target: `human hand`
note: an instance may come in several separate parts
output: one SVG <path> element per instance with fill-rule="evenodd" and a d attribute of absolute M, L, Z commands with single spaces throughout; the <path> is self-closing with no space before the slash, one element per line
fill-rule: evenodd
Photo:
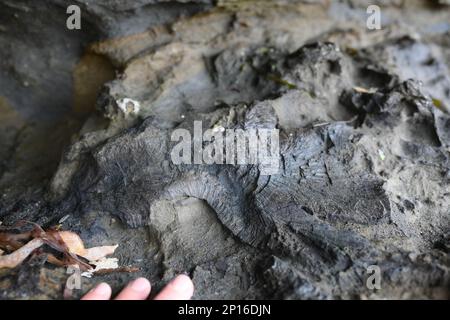
<path fill-rule="evenodd" d="M 190 278 L 184 275 L 179 275 L 168 284 L 153 300 L 188 300 L 192 297 L 194 290 L 194 286 Z M 151 292 L 151 284 L 146 278 L 138 278 L 127 285 L 118 295 L 114 300 L 146 300 Z M 85 295 L 81 300 L 110 300 L 112 293 L 111 287 L 105 283 L 101 283 Z"/>

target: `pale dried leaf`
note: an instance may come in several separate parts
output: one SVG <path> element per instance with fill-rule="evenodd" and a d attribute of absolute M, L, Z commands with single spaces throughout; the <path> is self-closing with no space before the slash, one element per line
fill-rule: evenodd
<path fill-rule="evenodd" d="M 58 233 L 71 252 L 82 257 L 87 259 L 89 261 L 96 261 L 114 253 L 118 246 L 119 245 L 111 246 L 103 246 L 86 249 L 82 240 L 76 233 L 68 231 L 62 231 Z"/>
<path fill-rule="evenodd" d="M 14 268 L 19 265 L 36 249 L 42 246 L 45 243 L 40 239 L 34 239 L 29 242 L 25 245 L 19 249 L 8 255 L 4 255 L 0 256 L 0 268 Z"/>
<path fill-rule="evenodd" d="M 95 247 L 88 249 L 85 250 L 85 255 L 81 255 L 88 260 L 88 261 L 93 262 L 100 260 L 109 255 L 112 255 L 115 251 L 117 249 L 118 245 L 114 245 L 116 246 L 107 246 Z"/>
<path fill-rule="evenodd" d="M 90 263 L 96 266 L 95 267 L 95 268 L 82 273 L 82 276 L 87 278 L 91 278 L 94 273 L 99 271 L 102 270 L 109 270 L 118 269 L 119 267 L 117 258 L 103 258 L 103 259 L 96 261 L 91 261 Z"/>
<path fill-rule="evenodd" d="M 86 249 L 85 249 L 83 241 L 81 239 L 76 233 L 68 231 L 62 231 L 57 233 L 59 234 L 59 235 L 66 245 L 71 253 L 81 256 L 84 256 L 86 253 Z"/>
<path fill-rule="evenodd" d="M 356 86 L 352 88 L 354 89 L 354 90 L 359 93 L 375 93 L 376 91 L 377 90 L 372 88 L 368 89 L 361 87 Z"/>

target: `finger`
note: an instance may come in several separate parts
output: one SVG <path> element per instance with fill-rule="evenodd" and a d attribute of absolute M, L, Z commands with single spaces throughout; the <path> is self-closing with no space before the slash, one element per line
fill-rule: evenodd
<path fill-rule="evenodd" d="M 114 299 L 117 300 L 143 300 L 147 299 L 150 293 L 151 289 L 151 285 L 149 281 L 147 279 L 143 278 L 138 278 L 127 285 L 125 289 Z"/>
<path fill-rule="evenodd" d="M 109 300 L 111 297 L 112 292 L 111 288 L 108 284 L 104 283 L 100 283 L 100 284 L 86 294 L 81 300 Z"/>
<path fill-rule="evenodd" d="M 155 300 L 190 300 L 194 292 L 194 286 L 191 280 L 188 276 L 184 275 L 180 275 L 170 282 L 155 298 Z"/>

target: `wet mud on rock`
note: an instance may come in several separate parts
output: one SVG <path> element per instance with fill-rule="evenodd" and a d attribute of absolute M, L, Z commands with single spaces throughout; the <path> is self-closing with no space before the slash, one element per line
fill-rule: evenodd
<path fill-rule="evenodd" d="M 82 290 L 74 293 L 76 298 L 100 281 L 109 281 L 116 292 L 131 278 L 140 275 L 150 278 L 156 290 L 179 272 L 189 273 L 196 285 L 195 299 L 374 299 L 449 298 L 450 185 L 450 7 L 433 1 L 378 1 L 383 13 L 383 29 L 373 32 L 366 28 L 367 1 L 169 1 L 101 1 L 94 5 L 84 1 L 76 1 L 85 10 L 87 27 L 72 34 L 63 28 L 65 15 L 63 1 L 45 1 L 45 13 L 55 15 L 51 23 L 42 17 L 44 6 L 30 1 L 0 1 L 1 15 L 0 43 L 10 44 L 1 50 L 0 101 L 0 221 L 7 226 L 24 219 L 49 227 L 62 222 L 62 228 L 77 232 L 89 246 L 120 244 L 116 254 L 120 265 L 141 268 L 136 274 L 115 273 L 82 279 Z M 204 129 L 280 129 L 280 171 L 266 176 L 258 165 L 176 165 L 171 161 L 172 131 L 182 128 L 193 132 L 193 122 L 202 120 Z M 0 297 L 5 298 L 61 299 L 67 275 L 64 268 L 50 267 L 39 253 L 14 270 L 0 270 Z M 381 290 L 370 290 L 366 285 L 368 266 L 378 265 L 382 272 Z M 26 27 L 29 12 L 35 13 L 35 24 L 40 26 L 38 38 L 30 31 L 17 36 L 14 31 Z"/>

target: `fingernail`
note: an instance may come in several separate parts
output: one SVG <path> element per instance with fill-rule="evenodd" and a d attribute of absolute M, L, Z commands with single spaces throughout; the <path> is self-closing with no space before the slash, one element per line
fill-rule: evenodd
<path fill-rule="evenodd" d="M 144 278 L 139 278 L 135 280 L 130 284 L 130 287 L 134 290 L 138 292 L 142 292 L 147 291 L 150 286 L 150 284 L 148 280 Z"/>
<path fill-rule="evenodd" d="M 91 292 L 96 294 L 99 295 L 104 296 L 109 294 L 110 290 L 110 288 L 108 284 L 104 283 L 101 283 L 95 287 Z"/>

